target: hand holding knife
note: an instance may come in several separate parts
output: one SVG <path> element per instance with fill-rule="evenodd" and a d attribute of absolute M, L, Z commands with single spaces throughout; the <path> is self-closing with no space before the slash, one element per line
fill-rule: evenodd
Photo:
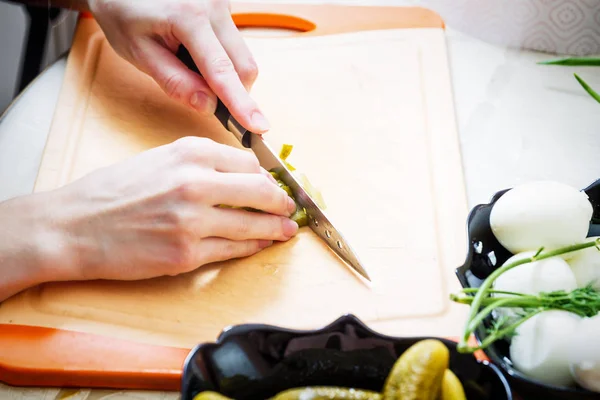
<path fill-rule="evenodd" d="M 332 251 L 344 261 L 356 272 L 370 282 L 370 277 L 356 254 L 340 232 L 333 225 L 291 172 L 268 145 L 261 136 L 251 132 L 238 123 L 221 100 L 217 98 L 217 104 L 215 115 L 222 125 L 236 137 L 245 148 L 249 148 L 253 151 L 263 168 L 277 172 L 280 178 L 291 190 L 296 203 L 305 210 L 308 217 L 308 225 L 328 246 Z M 184 46 L 180 46 L 176 56 L 191 70 L 201 75 L 192 57 Z"/>

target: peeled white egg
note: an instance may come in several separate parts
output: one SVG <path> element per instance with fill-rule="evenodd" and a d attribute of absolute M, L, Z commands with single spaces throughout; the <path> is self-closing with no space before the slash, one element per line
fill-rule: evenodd
<path fill-rule="evenodd" d="M 600 392 L 600 315 L 590 318 L 583 318 L 579 323 L 573 337 L 569 340 L 570 346 L 570 366 L 572 375 L 577 383 L 585 389 L 596 392 Z"/>
<path fill-rule="evenodd" d="M 578 287 L 584 287 L 591 283 L 596 290 L 600 290 L 600 250 L 595 247 L 586 248 L 573 253 L 573 256 L 568 261 L 577 281 Z M 591 237 L 585 240 L 595 240 L 599 237 Z"/>
<path fill-rule="evenodd" d="M 527 294 L 536 295 L 542 292 L 548 292 L 560 290 L 571 291 L 577 288 L 577 282 L 574 274 L 569 265 L 563 258 L 556 256 L 520 265 L 509 270 L 500 275 L 494 282 L 493 288 L 499 290 Z M 498 308 L 496 315 L 498 317 L 502 315 L 508 317 L 510 322 L 515 316 L 517 312 L 522 311 L 518 308 Z M 505 265 L 524 258 L 533 256 L 536 252 L 524 252 L 513 256 L 506 261 L 503 265 Z M 494 296 L 508 296 L 503 294 L 498 294 Z"/>
<path fill-rule="evenodd" d="M 582 318 L 575 314 L 565 311 L 557 310 L 541 311 L 541 313 L 527 320 L 516 329 L 516 335 L 512 338 L 510 346 L 510 357 L 516 369 L 535 380 L 548 384 L 558 386 L 572 386 L 575 382 L 571 372 L 571 364 L 569 359 L 570 345 L 574 333 L 577 329 Z"/>
<path fill-rule="evenodd" d="M 517 292 L 525 294 L 537 294 L 541 292 L 546 292 L 558 290 L 563 290 L 570 291 L 577 288 L 577 283 L 576 278 L 568 262 L 559 256 L 555 256 L 519 265 L 501 274 L 494 282 L 495 289 Z M 506 265 L 525 258 L 532 257 L 537 252 L 531 251 L 515 254 L 502 265 Z"/>
<path fill-rule="evenodd" d="M 536 251 L 543 246 L 547 250 L 578 243 L 585 239 L 593 212 L 593 208 L 586 194 L 566 184 L 550 181 L 539 181 L 519 185 L 510 190 L 497 200 L 492 208 L 490 216 L 490 223 L 492 231 L 499 242 L 509 251 L 514 254 L 526 251 Z M 565 258 L 569 257 L 568 253 Z"/>

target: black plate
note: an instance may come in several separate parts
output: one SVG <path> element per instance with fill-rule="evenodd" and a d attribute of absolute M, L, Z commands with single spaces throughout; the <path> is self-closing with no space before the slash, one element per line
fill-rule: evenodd
<path fill-rule="evenodd" d="M 345 315 L 322 329 L 307 331 L 291 330 L 273 326 L 256 324 L 238 325 L 223 332 L 215 343 L 201 344 L 191 351 L 184 365 L 181 400 L 192 400 L 195 395 L 203 391 L 215 391 L 234 399 L 267 399 L 284 390 L 295 387 L 321 385 L 350 387 L 369 390 L 380 391 L 388 374 L 397 358 L 410 346 L 426 337 L 396 338 L 382 335 L 371 330 L 353 315 Z M 450 350 L 450 368 L 462 382 L 469 400 L 512 400 L 512 394 L 506 379 L 497 367 L 486 361 L 478 361 L 471 355 L 459 354 L 455 349 L 455 342 L 439 338 Z"/>
<path fill-rule="evenodd" d="M 465 263 L 455 271 L 462 287 L 479 287 L 484 279 L 493 271 L 513 255 L 499 243 L 492 232 L 489 219 L 491 210 L 495 202 L 510 189 L 506 189 L 495 194 L 488 204 L 478 205 L 471 210 L 468 217 L 468 241 L 469 245 Z M 577 400 L 600 399 L 600 394 L 577 388 L 567 388 L 548 385 L 534 380 L 514 369 L 509 358 L 509 341 L 500 340 L 486 348 L 484 352 L 492 362 L 500 366 L 507 376 L 515 392 L 526 399 L 536 399 L 555 400 L 562 399 Z M 588 196 L 594 209 L 588 236 L 600 236 L 600 179 L 583 190 Z M 474 333 L 480 343 L 487 336 L 483 326 Z M 490 317 L 483 323 L 486 328 L 490 326 Z"/>

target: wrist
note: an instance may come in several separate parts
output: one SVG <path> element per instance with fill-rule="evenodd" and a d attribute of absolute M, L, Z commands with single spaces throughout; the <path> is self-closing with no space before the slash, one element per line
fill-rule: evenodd
<path fill-rule="evenodd" d="M 53 193 L 47 192 L 20 197 L 0 203 L 0 301 L 29 288 L 45 282 L 70 280 L 74 276 L 72 265 L 73 256 L 68 247 L 68 241 L 65 234 L 53 220 L 53 213 L 61 206 L 52 199 Z"/>

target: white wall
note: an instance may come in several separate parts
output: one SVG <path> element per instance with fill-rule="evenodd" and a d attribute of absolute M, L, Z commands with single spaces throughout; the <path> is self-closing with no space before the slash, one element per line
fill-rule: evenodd
<path fill-rule="evenodd" d="M 26 41 L 27 28 L 29 23 L 26 11 L 21 6 L 6 2 L 0 1 L 0 115 L 14 98 L 20 74 L 20 67 Z M 56 21 L 57 26 L 51 28 L 48 42 L 46 46 L 43 67 L 52 62 L 70 47 L 73 32 L 76 22 L 76 14 L 71 12 L 63 12 Z"/>

